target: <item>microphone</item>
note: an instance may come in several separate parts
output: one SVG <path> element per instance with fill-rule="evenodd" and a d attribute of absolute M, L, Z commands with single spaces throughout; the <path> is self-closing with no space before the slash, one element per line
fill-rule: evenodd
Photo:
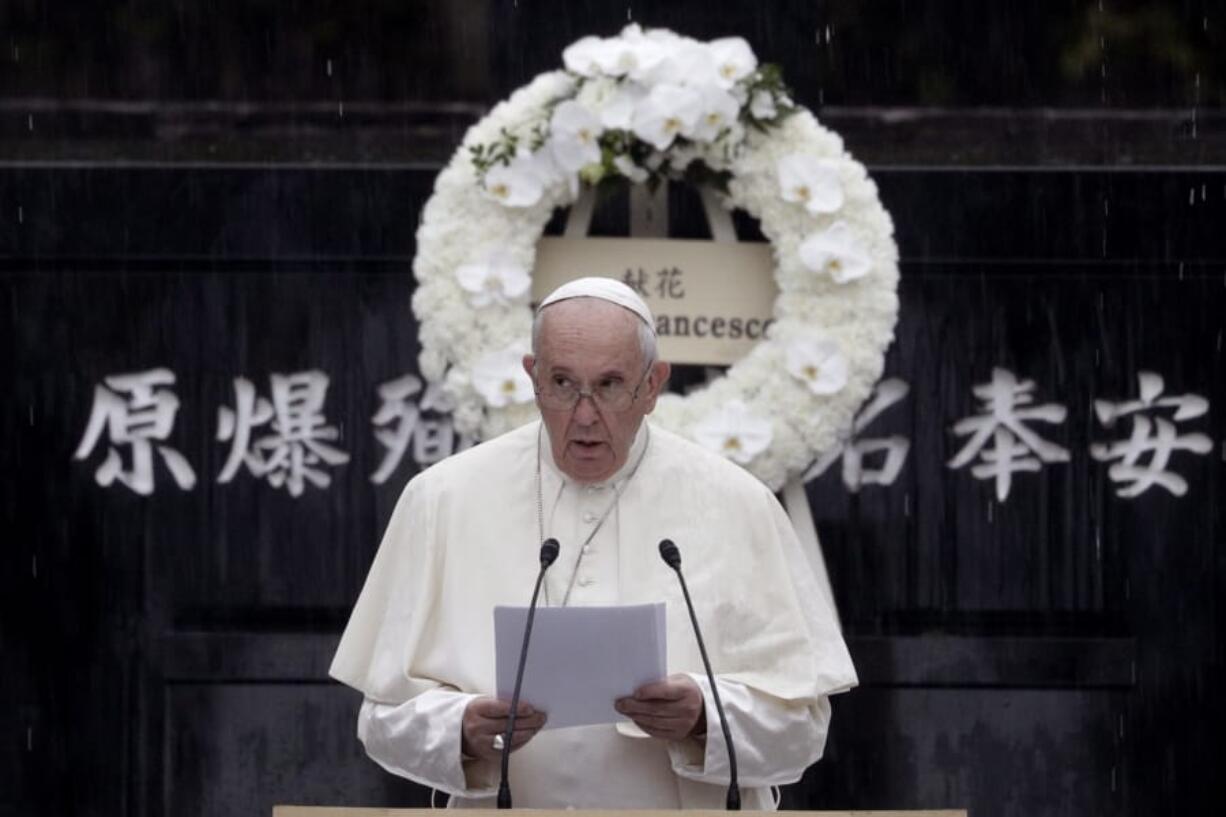
<path fill-rule="evenodd" d="M 500 782 L 497 797 L 497 809 L 510 809 L 512 805 L 511 793 L 508 780 L 511 745 L 530 637 L 540 589 L 546 571 L 559 555 L 559 544 L 555 538 L 549 538 L 542 544 L 539 557 L 540 567 L 527 616 L 510 709 L 501 752 Z"/>
<path fill-rule="evenodd" d="M 676 572 L 682 588 L 687 607 L 711 689 L 724 737 L 729 758 L 730 780 L 726 800 L 726 810 L 741 810 L 741 802 L 738 781 L 736 756 L 729 727 L 719 694 L 695 612 L 681 568 L 681 558 L 678 547 L 668 538 L 659 541 L 659 550 L 661 557 L 666 564 Z"/>

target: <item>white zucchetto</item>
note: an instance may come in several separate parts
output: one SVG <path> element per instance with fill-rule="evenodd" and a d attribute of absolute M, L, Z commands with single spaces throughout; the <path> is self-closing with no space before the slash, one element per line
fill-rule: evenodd
<path fill-rule="evenodd" d="M 591 297 L 614 303 L 636 314 L 654 333 L 655 329 L 654 319 L 646 303 L 635 291 L 625 284 L 614 279 L 592 276 L 573 280 L 557 288 L 544 299 L 537 308 L 537 312 L 554 303 L 565 300 L 583 297 Z"/>

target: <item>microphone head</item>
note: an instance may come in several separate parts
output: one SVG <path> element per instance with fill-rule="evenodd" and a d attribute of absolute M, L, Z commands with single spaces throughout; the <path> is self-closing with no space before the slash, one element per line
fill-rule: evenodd
<path fill-rule="evenodd" d="M 542 544 L 540 551 L 540 563 L 542 568 L 547 568 L 555 561 L 559 554 L 559 544 L 557 540 L 551 537 Z"/>
<path fill-rule="evenodd" d="M 675 570 L 680 569 L 681 559 L 679 551 L 677 547 L 671 540 L 666 538 L 660 541 L 659 546 L 660 556 L 666 564 Z"/>

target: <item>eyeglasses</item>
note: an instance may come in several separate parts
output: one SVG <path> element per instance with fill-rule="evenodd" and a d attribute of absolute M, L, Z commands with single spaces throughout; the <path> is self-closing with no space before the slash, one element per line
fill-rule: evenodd
<path fill-rule="evenodd" d="M 576 382 L 563 374 L 553 374 L 542 384 L 536 384 L 536 394 L 542 407 L 553 410 L 569 410 L 574 408 L 583 397 L 591 398 L 599 409 L 614 412 L 620 412 L 629 408 L 636 399 L 651 367 L 649 362 L 636 386 L 632 389 L 623 381 L 615 379 L 604 380 L 589 388 L 583 388 Z"/>

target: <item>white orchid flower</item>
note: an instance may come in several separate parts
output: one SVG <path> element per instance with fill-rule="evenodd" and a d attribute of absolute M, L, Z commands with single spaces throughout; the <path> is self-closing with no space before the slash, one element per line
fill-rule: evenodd
<path fill-rule="evenodd" d="M 523 299 L 530 289 L 531 279 L 527 271 L 512 259 L 498 253 L 492 253 L 479 261 L 462 265 L 455 272 L 458 283 L 468 293 L 468 302 L 475 308 L 480 308 L 493 304 L 509 304 Z"/>
<path fill-rule="evenodd" d="M 472 385 L 488 406 L 495 408 L 503 408 L 510 404 L 519 404 L 528 402 L 534 399 L 534 390 L 532 381 L 522 366 L 523 350 L 515 347 L 501 349 L 487 354 L 477 361 L 472 372 Z"/>
<path fill-rule="evenodd" d="M 715 86 L 708 86 L 700 90 L 703 109 L 693 127 L 683 135 L 698 141 L 712 142 L 726 129 L 736 123 L 739 112 L 739 105 L 729 93 Z"/>
<path fill-rule="evenodd" d="M 573 100 L 568 100 L 555 107 L 550 126 L 551 139 L 549 143 L 555 162 L 563 169 L 572 173 L 601 160 L 601 150 L 598 140 L 603 131 L 600 121 L 584 106 Z"/>
<path fill-rule="evenodd" d="M 628 156 L 622 155 L 616 155 L 613 160 L 613 164 L 619 172 L 633 183 L 644 183 L 649 177 L 648 171 L 635 164 Z"/>
<path fill-rule="evenodd" d="M 653 77 L 662 63 L 667 59 L 668 53 L 666 49 L 654 41 L 644 39 L 637 42 L 623 43 L 615 55 L 616 62 L 610 65 L 607 73 L 613 76 L 624 76 L 635 82 L 644 82 Z"/>
<path fill-rule="evenodd" d="M 563 62 L 567 70 L 585 77 L 596 77 L 601 71 L 601 62 L 600 57 L 607 48 L 603 39 L 596 36 L 586 36 L 568 46 L 562 53 Z"/>
<path fill-rule="evenodd" d="M 640 30 L 631 31 L 628 27 L 621 36 L 604 39 L 592 36 L 585 37 L 563 50 L 563 63 L 568 70 L 588 78 L 603 76 L 612 77 L 629 77 L 636 80 L 641 80 L 649 76 L 664 59 L 667 53 L 666 49 L 657 41 L 644 36 Z"/>
<path fill-rule="evenodd" d="M 646 79 L 657 84 L 677 84 L 700 88 L 717 84 L 718 76 L 715 59 L 707 45 L 686 37 L 669 46 L 660 45 L 664 55 L 652 72 L 646 75 Z"/>
<path fill-rule="evenodd" d="M 805 154 L 790 154 L 780 159 L 777 164 L 781 196 L 785 201 L 802 204 L 808 212 L 816 214 L 837 212 L 844 204 L 844 194 L 837 167 L 834 163 Z"/>
<path fill-rule="evenodd" d="M 647 94 L 647 89 L 636 83 L 625 82 L 619 85 L 615 91 L 600 109 L 598 114 L 602 125 L 607 129 L 626 130 L 631 129 L 635 109 L 637 105 Z"/>
<path fill-rule="evenodd" d="M 814 395 L 828 395 L 841 391 L 848 381 L 849 373 L 848 361 L 842 354 L 837 343 L 832 339 L 819 336 L 808 336 L 793 340 L 785 348 L 785 365 L 788 372 L 806 385 Z"/>
<path fill-rule="evenodd" d="M 871 258 L 858 241 L 848 225 L 840 220 L 824 231 L 813 233 L 801 243 L 798 253 L 803 264 L 812 271 L 828 273 L 835 282 L 841 284 L 862 277 L 870 272 L 872 265 Z"/>
<path fill-rule="evenodd" d="M 753 117 L 759 120 L 769 120 L 773 119 L 777 116 L 778 112 L 773 95 L 768 91 L 760 90 L 753 93 L 750 105 L 750 112 Z"/>
<path fill-rule="evenodd" d="M 486 173 L 483 184 L 483 194 L 507 207 L 524 208 L 534 206 L 540 199 L 546 186 L 554 182 L 558 176 L 558 170 L 545 150 L 531 154 L 523 152 L 506 165 L 499 164 L 492 167 Z"/>
<path fill-rule="evenodd" d="M 745 466 L 756 456 L 769 448 L 773 435 L 770 421 L 752 414 L 743 401 L 733 400 L 700 420 L 693 428 L 694 439 L 701 445 Z"/>
<path fill-rule="evenodd" d="M 574 100 L 597 117 L 604 130 L 630 130 L 635 104 L 648 93 L 645 88 L 637 83 L 626 81 L 616 81 L 602 77 L 584 83 Z"/>
<path fill-rule="evenodd" d="M 690 132 L 703 112 L 702 97 L 695 89 L 672 84 L 662 84 L 654 87 L 635 109 L 631 128 L 637 137 L 660 150 L 666 150 L 679 135 Z"/>
<path fill-rule="evenodd" d="M 708 46 L 714 62 L 717 76 L 716 82 L 724 89 L 730 88 L 739 81 L 753 72 L 757 67 L 757 59 L 747 42 L 741 37 L 729 37 L 711 41 Z"/>

